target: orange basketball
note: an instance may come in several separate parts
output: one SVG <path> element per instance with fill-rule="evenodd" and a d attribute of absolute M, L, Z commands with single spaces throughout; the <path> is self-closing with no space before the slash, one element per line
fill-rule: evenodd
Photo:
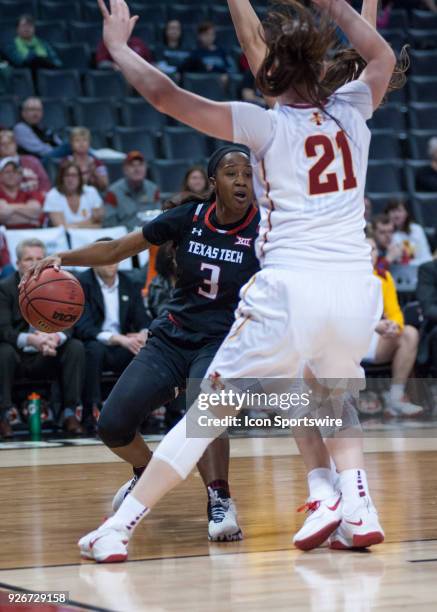
<path fill-rule="evenodd" d="M 82 314 L 85 300 L 82 288 L 78 280 L 71 274 L 64 270 L 57 271 L 52 267 L 44 269 L 37 280 L 30 279 L 20 290 L 19 299 L 20 310 L 25 320 L 31 325 L 40 331 L 50 333 L 62 331 L 71 327 L 78 321 Z"/>

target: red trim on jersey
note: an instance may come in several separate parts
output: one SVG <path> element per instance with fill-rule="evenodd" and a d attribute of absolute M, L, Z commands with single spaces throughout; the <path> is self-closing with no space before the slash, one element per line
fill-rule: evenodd
<path fill-rule="evenodd" d="M 285 104 L 285 106 L 298 109 L 305 109 L 318 108 L 320 111 L 319 107 L 306 103 L 296 103 L 294 104 Z M 328 101 L 329 100 L 324 100 L 321 105 L 323 106 L 321 107 L 325 106 Z"/>
<path fill-rule="evenodd" d="M 252 204 L 252 209 L 247 218 L 242 224 L 232 230 L 220 231 L 220 233 L 231 235 L 235 234 L 240 231 L 246 228 L 251 222 L 256 214 L 258 209 Z M 207 227 L 211 230 L 215 232 L 219 232 L 219 229 L 212 224 L 210 220 L 210 216 L 216 207 L 216 202 L 213 202 L 206 213 L 205 218 L 205 223 Z"/>
<path fill-rule="evenodd" d="M 263 236 L 263 243 L 261 244 L 260 251 L 261 256 L 265 257 L 264 248 L 268 240 L 268 235 L 270 231 L 271 233 L 272 227 L 271 215 L 275 208 L 274 204 L 270 196 L 270 184 L 266 178 L 266 173 L 264 159 L 261 162 L 262 175 L 263 181 L 266 187 L 266 197 L 269 204 L 269 209 L 267 217 L 268 229 Z"/>

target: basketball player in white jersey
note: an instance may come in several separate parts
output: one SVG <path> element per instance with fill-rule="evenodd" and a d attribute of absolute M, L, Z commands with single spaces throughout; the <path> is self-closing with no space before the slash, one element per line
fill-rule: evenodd
<path fill-rule="evenodd" d="M 369 506 L 371 515 L 376 516 L 369 497 L 365 495 L 365 488 L 362 483 L 364 477 L 364 459 L 360 442 L 357 438 L 359 429 L 355 406 L 349 395 L 345 396 L 342 414 L 349 417 L 349 422 L 342 432 L 343 438 L 347 438 L 348 431 L 351 438 L 356 438 L 337 443 L 337 454 L 343 452 L 350 455 L 352 446 L 354 459 L 350 462 L 350 467 L 361 468 L 343 472 L 342 479 L 338 480 L 334 464 L 330 470 L 328 453 L 317 430 L 314 435 L 301 437 L 297 433 L 296 440 L 309 470 L 308 475 L 309 498 L 307 504 L 298 510 L 307 509 L 308 517 L 303 526 L 295 536 L 294 541 L 297 547 L 307 550 L 321 544 L 324 540 L 325 533 L 331 531 L 331 525 L 335 520 L 335 514 L 331 509 L 335 504 L 335 489 L 339 489 L 347 499 L 348 489 L 358 491 L 366 500 L 355 500 L 352 494 L 352 504 L 342 503 L 342 522 L 337 530 L 331 535 L 330 542 L 332 548 L 353 548 L 363 544 L 377 543 L 379 536 L 363 537 L 369 526 L 352 525 L 353 529 L 348 528 L 350 516 L 356 514 L 355 510 L 362 511 L 363 501 Z M 258 73 L 267 51 L 264 36 L 263 27 L 251 5 L 249 0 L 227 0 L 238 38 L 254 76 Z M 359 75 L 365 66 L 354 51 L 350 49 L 339 52 L 330 60 L 326 70 L 325 79 L 334 90 Z M 389 84 L 389 91 L 403 87 L 405 80 L 404 74 L 408 63 L 403 51 L 400 60 Z M 376 30 L 378 0 L 363 0 L 362 17 Z M 273 108 L 277 100 L 271 97 L 266 97 L 266 103 Z M 379 525 L 373 527 L 382 536 Z M 332 446 L 332 441 L 327 440 L 328 449 Z M 360 518 L 351 523 L 360 523 Z M 345 491 L 341 491 L 343 480 Z"/>
<path fill-rule="evenodd" d="M 213 361 L 204 382 L 204 390 L 215 389 L 228 378 L 294 378 L 302 361 L 306 361 L 317 379 L 362 377 L 359 365 L 381 311 L 379 284 L 373 275 L 363 231 L 363 200 L 370 135 L 365 123 L 384 96 L 395 65 L 395 56 L 387 43 L 343 0 L 315 0 L 322 13 L 320 20 L 294 0 L 286 3 L 294 12 L 269 14 L 266 41 L 268 52 L 258 72 L 257 83 L 263 94 L 277 98 L 279 105 L 269 112 L 245 103 L 215 103 L 183 90 L 128 48 L 127 43 L 137 18 L 131 18 L 125 0 L 111 0 L 109 12 L 102 0 L 98 0 L 104 19 L 104 38 L 106 46 L 128 81 L 157 109 L 213 137 L 248 144 L 258 174 L 258 191 L 262 217 L 258 249 L 262 269 L 243 290 L 236 322 Z M 213 438 L 188 438 L 185 417 L 162 441 L 138 483 L 113 517 L 78 542 L 83 556 L 102 562 L 126 560 L 128 541 L 138 523 L 163 496 L 188 475 Z M 364 546 L 381 541 L 382 531 L 372 506 L 357 507 L 363 497 L 370 500 L 364 471 L 350 464 L 348 454 L 332 451 L 346 492 L 332 503 L 323 503 L 335 519 L 328 524 L 333 532 L 340 522 L 342 505 L 358 508 L 360 520 L 349 514 L 353 540 Z M 359 79 L 336 92 L 326 91 L 321 78 L 325 57 L 332 44 L 332 29 L 324 17 L 328 13 L 368 64 Z M 359 488 L 345 486 L 350 477 L 360 480 Z M 220 408 L 213 409 L 217 415 L 226 413 Z"/>

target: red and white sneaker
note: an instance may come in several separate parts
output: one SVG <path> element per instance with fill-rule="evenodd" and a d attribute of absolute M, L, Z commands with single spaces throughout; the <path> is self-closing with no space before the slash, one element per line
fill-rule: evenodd
<path fill-rule="evenodd" d="M 346 515 L 343 513 L 341 524 L 331 537 L 329 545 L 331 549 L 339 550 L 354 549 L 362 549 L 384 542 L 384 532 L 379 522 L 378 514 L 375 508 L 367 497 L 366 501 L 359 505 L 351 515 Z"/>
<path fill-rule="evenodd" d="M 322 545 L 339 526 L 342 518 L 342 506 L 340 493 L 334 496 L 323 500 L 308 501 L 305 505 L 298 509 L 298 512 L 302 511 L 306 511 L 308 515 L 302 527 L 295 535 L 293 539 L 294 545 L 299 549 L 305 551 L 313 549 Z"/>
<path fill-rule="evenodd" d="M 112 527 L 105 527 L 105 523 L 96 530 L 89 533 L 80 539 L 78 544 L 82 558 L 94 560 L 99 563 L 113 563 L 126 561 L 128 557 L 128 550 L 129 534 L 123 529 L 116 529 Z"/>

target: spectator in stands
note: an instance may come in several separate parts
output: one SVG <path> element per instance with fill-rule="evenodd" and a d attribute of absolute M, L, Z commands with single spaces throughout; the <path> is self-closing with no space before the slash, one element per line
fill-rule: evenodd
<path fill-rule="evenodd" d="M 102 200 L 98 192 L 94 187 L 84 184 L 80 168 L 76 162 L 67 160 L 60 165 L 56 182 L 56 187 L 52 188 L 47 195 L 44 204 L 44 210 L 49 216 L 51 223 L 55 226 L 63 226 L 67 228 L 95 228 L 100 227 L 104 212 Z"/>
<path fill-rule="evenodd" d="M 99 191 L 105 191 L 108 186 L 108 171 L 104 163 L 100 160 L 90 155 L 91 139 L 90 131 L 84 127 L 74 127 L 70 133 L 70 144 L 72 151 L 72 155 L 67 158 L 75 162 L 80 168 L 84 184 L 93 186 Z"/>
<path fill-rule="evenodd" d="M 375 268 L 375 274 L 380 280 L 382 285 L 383 305 L 383 317 L 377 325 L 364 361 L 377 364 L 390 362 L 392 366 L 392 379 L 390 391 L 385 395 L 385 415 L 396 417 L 408 417 L 417 416 L 423 413 L 423 408 L 412 403 L 408 398 L 405 391 L 407 382 L 416 361 L 419 339 L 418 330 L 413 326 L 405 325 L 403 314 L 399 305 L 394 280 L 388 271 L 382 271 L 376 267 L 378 256 L 377 246 L 373 239 L 368 239 L 372 249 L 372 261 Z"/>
<path fill-rule="evenodd" d="M 10 262 L 10 257 L 6 237 L 4 233 L 0 230 L 0 279 L 6 278 L 16 271 Z"/>
<path fill-rule="evenodd" d="M 186 72 L 220 73 L 225 74 L 235 69 L 231 60 L 224 50 L 215 44 L 216 36 L 216 31 L 213 22 L 203 22 L 198 27 L 198 48 L 192 52 L 181 69 Z"/>
<path fill-rule="evenodd" d="M 416 179 L 416 187 L 418 191 L 431 192 L 437 192 L 437 137 L 432 137 L 428 143 L 428 154 L 430 158 L 430 165 L 419 170 Z"/>
<path fill-rule="evenodd" d="M 372 237 L 375 241 L 377 249 L 377 261 L 376 268 L 381 271 L 388 270 L 390 265 L 400 260 L 402 256 L 402 246 L 393 242 L 394 227 L 388 216 L 384 214 L 380 214 L 373 218 L 371 223 Z"/>
<path fill-rule="evenodd" d="M 432 369 L 432 376 L 437 376 L 437 260 L 435 259 L 422 265 L 418 268 L 418 281 L 416 291 L 416 295 L 421 307 L 424 319 L 424 324 L 420 344 L 418 362 L 424 365 L 430 362 Z"/>
<path fill-rule="evenodd" d="M 27 153 L 42 158 L 57 158 L 64 157 L 71 153 L 70 145 L 63 143 L 61 138 L 50 129 L 43 126 L 42 123 L 44 111 L 42 103 L 40 99 L 36 97 L 31 97 L 24 100 L 21 109 L 21 121 L 17 123 L 14 129 L 14 134 L 20 153 Z"/>
<path fill-rule="evenodd" d="M 51 182 L 42 164 L 39 159 L 32 155 L 18 155 L 16 142 L 12 130 L 0 130 L 0 160 L 6 157 L 12 157 L 16 159 L 22 168 L 22 179 L 20 187 L 22 191 L 37 191 L 44 194 L 51 188 Z"/>
<path fill-rule="evenodd" d="M 109 370 L 119 374 L 123 371 L 145 343 L 147 338 L 147 329 L 150 322 L 142 299 L 140 287 L 133 284 L 126 274 L 118 271 L 118 264 L 96 267 L 83 272 L 79 277 L 85 294 L 85 311 L 75 329 L 76 336 L 85 343 L 86 359 L 86 372 L 84 392 L 84 413 L 88 418 L 92 415 L 97 416 L 101 406 L 101 378 L 104 370 Z M 111 238 L 103 238 L 98 241 L 107 241 Z"/>
<path fill-rule="evenodd" d="M 210 185 L 209 180 L 207 174 L 205 170 L 202 166 L 197 166 L 190 167 L 185 175 L 182 186 L 182 192 L 189 192 L 197 194 L 204 194 L 208 192 Z"/>
<path fill-rule="evenodd" d="M 141 152 L 132 150 L 126 157 L 123 166 L 124 178 L 118 180 L 109 187 L 105 200 L 105 213 L 103 221 L 103 227 L 112 227 L 122 225 L 131 231 L 143 223 L 141 213 L 148 210 L 159 208 L 160 194 L 157 185 L 151 181 L 146 179 L 147 164 Z"/>
<path fill-rule="evenodd" d="M 18 21 L 16 36 L 5 48 L 5 55 L 12 65 L 20 68 L 25 67 L 33 69 L 44 68 L 54 69 L 62 67 L 62 62 L 55 51 L 49 43 L 35 35 L 35 22 L 33 16 L 26 14 L 20 17 Z"/>
<path fill-rule="evenodd" d="M 98 69 L 107 69 L 118 70 L 118 68 L 107 49 L 102 39 L 99 43 L 96 52 L 96 65 Z M 128 42 L 128 46 L 136 52 L 141 57 L 148 62 L 152 62 L 154 58 L 150 50 L 141 38 L 131 36 Z"/>
<path fill-rule="evenodd" d="M 43 196 L 40 192 L 28 192 L 22 191 L 20 187 L 22 179 L 22 169 L 16 157 L 5 157 L 0 162 L 0 224 L 5 225 L 9 229 L 24 229 L 41 227 L 44 217 L 42 208 Z"/>
<path fill-rule="evenodd" d="M 169 20 L 165 26 L 163 36 L 163 46 L 158 49 L 157 56 L 157 67 L 164 72 L 168 74 L 175 74 L 181 72 L 182 67 L 190 55 L 190 51 L 183 45 L 183 36 L 181 23 L 177 20 Z"/>
<path fill-rule="evenodd" d="M 153 320 L 162 315 L 171 296 L 176 282 L 176 270 L 175 251 L 172 243 L 166 243 L 159 247 L 156 259 L 156 275 L 151 282 L 148 288 L 147 299 L 147 310 Z"/>
<path fill-rule="evenodd" d="M 17 411 L 13 404 L 12 390 L 15 380 L 20 377 L 38 379 L 59 376 L 63 400 L 62 411 L 58 421 L 67 433 L 83 433 L 82 428 L 75 415 L 80 402 L 84 376 L 84 348 L 81 342 L 71 338 L 71 331 L 56 333 L 43 333 L 30 326 L 21 315 L 18 299 L 18 284 L 23 273 L 45 256 L 45 246 L 40 240 L 33 238 L 21 242 L 17 247 L 17 262 L 18 272 L 0 282 L 0 435 L 10 435 L 11 431 L 8 420 L 18 420 Z"/>
<path fill-rule="evenodd" d="M 411 216 L 406 204 L 402 201 L 398 200 L 391 200 L 387 206 L 385 211 L 394 227 L 393 239 L 393 243 L 402 246 L 402 254 L 400 259 L 395 263 L 407 263 L 411 265 L 420 265 L 432 259 L 431 251 L 429 245 L 426 235 L 423 229 L 419 224 L 412 222 Z"/>

